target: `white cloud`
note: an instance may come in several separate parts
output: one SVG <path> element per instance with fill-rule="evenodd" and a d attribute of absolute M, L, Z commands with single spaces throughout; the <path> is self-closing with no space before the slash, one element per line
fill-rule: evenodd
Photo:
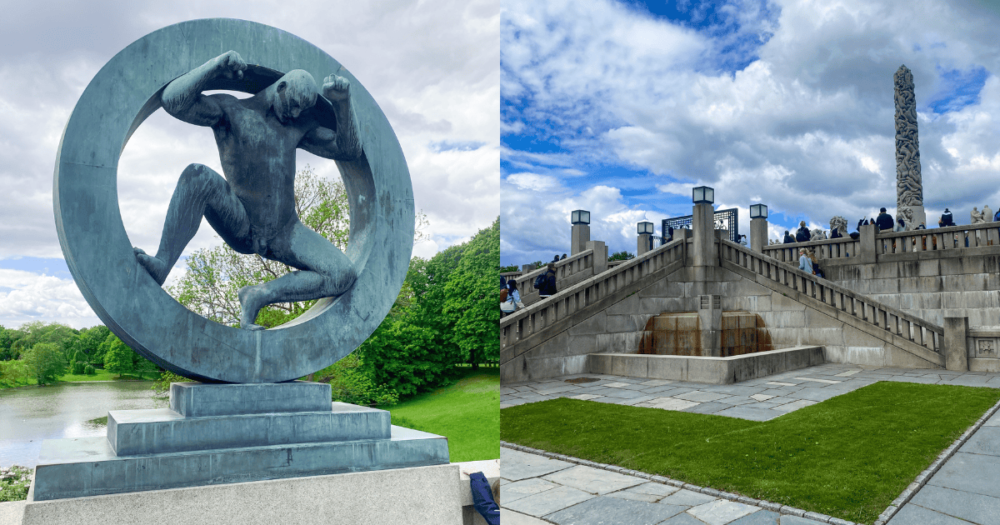
<path fill-rule="evenodd" d="M 10 329 L 32 321 L 57 322 L 77 328 L 92 326 L 100 323 L 73 281 L 25 271 L 0 269 L 0 325 Z"/>
<path fill-rule="evenodd" d="M 644 182 L 649 192 L 687 197 L 693 185 L 706 184 L 716 188 L 716 199 L 746 208 L 753 202 L 763 202 L 797 226 L 798 219 L 827 229 L 830 217 L 840 214 L 852 222 L 885 206 L 894 212 L 895 184 L 893 73 L 903 63 L 913 71 L 916 86 L 925 205 L 929 211 L 949 207 L 965 220 L 971 206 L 999 202 L 1000 130 L 995 116 L 1000 112 L 1000 61 L 995 34 L 1000 16 L 977 3 L 922 0 L 908 3 L 837 0 L 830 2 L 778 1 L 762 9 L 740 9 L 764 4 L 738 2 L 719 7 L 741 23 L 738 32 L 699 32 L 646 16 L 608 0 L 585 4 L 508 2 L 502 29 L 502 94 L 514 104 L 504 119 L 522 124 L 520 135 L 560 145 L 561 167 L 596 172 L 594 165 L 622 166 L 655 175 Z M 930 102 L 956 96 L 947 72 L 978 69 L 986 70 L 986 83 L 970 105 L 941 115 L 933 112 Z M 518 171 L 539 173 L 545 162 L 522 151 L 500 152 Z M 624 197 L 621 209 L 644 208 L 633 200 Z M 726 48 L 747 35 L 753 46 Z M 655 35 L 659 38 L 635 38 L 620 31 L 637 27 L 634 35 Z M 743 58 L 747 66 L 734 71 L 726 69 Z M 509 239 L 512 245 L 526 245 L 525 239 Z M 583 194 L 586 188 L 574 185 L 574 193 Z M 595 177 L 590 185 L 605 184 Z"/>

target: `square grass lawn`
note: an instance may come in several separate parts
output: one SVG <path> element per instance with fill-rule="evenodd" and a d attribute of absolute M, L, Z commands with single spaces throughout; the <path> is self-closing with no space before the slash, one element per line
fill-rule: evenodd
<path fill-rule="evenodd" d="M 873 523 L 886 508 L 935 458 L 1000 399 L 1000 389 L 890 382 L 879 382 L 762 423 L 726 417 L 619 405 L 563 398 L 502 409 L 500 415 L 501 439 L 508 442 L 667 477 L 863 523 Z"/>

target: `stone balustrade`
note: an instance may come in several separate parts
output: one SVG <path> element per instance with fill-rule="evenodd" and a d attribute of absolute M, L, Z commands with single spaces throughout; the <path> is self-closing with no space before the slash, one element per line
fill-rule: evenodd
<path fill-rule="evenodd" d="M 721 240 L 720 245 L 720 259 L 762 276 L 774 282 L 779 283 L 848 315 L 938 354 L 942 354 L 944 328 L 881 303 L 798 269 L 767 255 L 759 254 L 727 240 Z"/>
<path fill-rule="evenodd" d="M 579 278 L 582 273 L 589 272 L 592 276 L 595 262 L 595 255 L 593 250 L 587 250 L 555 263 L 557 290 L 575 277 Z M 523 303 L 529 305 L 538 301 L 540 297 L 538 291 L 534 286 L 535 279 L 546 272 L 546 265 L 521 275 L 516 278 L 517 287 Z"/>
<path fill-rule="evenodd" d="M 615 292 L 677 261 L 684 261 L 687 244 L 686 239 L 679 239 L 625 262 L 575 285 L 559 291 L 556 295 L 542 300 L 500 320 L 500 343 L 502 358 L 504 349 L 539 332 L 565 318 L 569 317 Z M 535 271 L 522 278 L 529 282 L 534 280 Z M 592 252 L 587 251 L 577 255 L 592 257 Z M 562 262 L 571 262 L 572 258 Z"/>
<path fill-rule="evenodd" d="M 799 258 L 798 250 L 801 248 L 814 249 L 818 259 L 838 259 L 850 257 L 857 257 L 860 251 L 860 240 L 855 240 L 849 237 L 796 243 L 769 245 L 764 247 L 762 253 L 779 261 L 796 265 Z"/>
<path fill-rule="evenodd" d="M 891 254 L 930 251 L 951 250 L 992 246 L 1000 247 L 1000 223 L 994 223 L 990 222 L 973 225 L 957 226 L 901 232 L 886 232 L 876 235 L 876 254 Z"/>

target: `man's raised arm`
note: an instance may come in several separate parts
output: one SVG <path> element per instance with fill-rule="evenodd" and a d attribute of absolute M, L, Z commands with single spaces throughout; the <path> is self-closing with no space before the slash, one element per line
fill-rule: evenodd
<path fill-rule="evenodd" d="M 345 78 L 333 74 L 324 79 L 324 83 L 321 91 L 323 96 L 333 104 L 336 120 L 336 132 L 326 127 L 315 128 L 304 136 L 300 144 L 303 149 L 319 156 L 336 160 L 354 160 L 360 157 L 362 153 L 358 123 L 350 101 L 350 82 Z"/>
<path fill-rule="evenodd" d="M 183 121 L 196 125 L 211 126 L 217 123 L 223 114 L 217 102 L 201 94 L 208 82 L 221 75 L 230 78 L 234 76 L 241 78 L 247 65 L 236 51 L 229 51 L 176 79 L 167 85 L 161 97 L 162 105 L 166 112 Z"/>

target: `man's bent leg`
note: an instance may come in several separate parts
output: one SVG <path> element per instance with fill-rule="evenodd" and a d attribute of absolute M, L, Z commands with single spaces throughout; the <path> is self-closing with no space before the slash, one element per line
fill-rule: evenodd
<path fill-rule="evenodd" d="M 245 287 L 238 292 L 242 308 L 241 319 L 241 327 L 251 329 L 261 329 L 255 323 L 259 310 L 269 304 L 283 302 L 304 301 L 338 296 L 346 292 L 355 282 L 357 275 L 352 262 L 342 251 L 320 235 L 298 222 L 292 229 L 286 250 L 276 254 L 276 260 L 302 270 L 292 272 L 272 281 L 258 285 Z"/>
<path fill-rule="evenodd" d="M 135 248 L 137 260 L 143 265 L 158 284 L 162 285 L 183 250 L 196 233 L 203 216 L 208 216 L 213 227 L 230 245 L 249 236 L 249 221 L 243 205 L 235 195 L 224 178 L 208 167 L 198 164 L 191 164 L 182 173 L 170 202 L 158 250 L 155 257 L 149 256 L 141 249 Z M 236 245 L 232 247 L 240 252 L 243 247 Z"/>

